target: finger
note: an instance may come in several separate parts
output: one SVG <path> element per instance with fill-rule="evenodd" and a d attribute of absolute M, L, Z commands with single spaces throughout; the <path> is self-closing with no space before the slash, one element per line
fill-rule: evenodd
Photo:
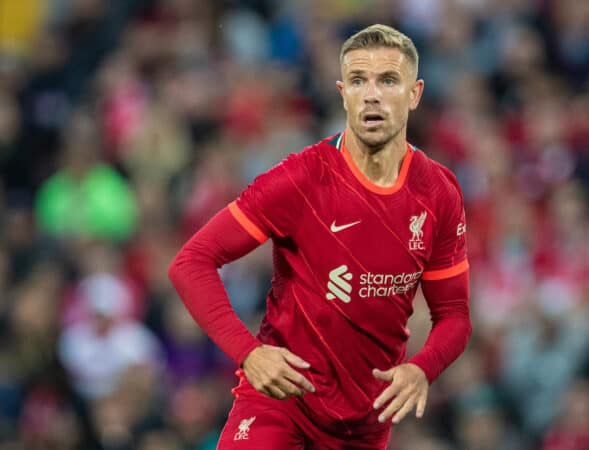
<path fill-rule="evenodd" d="M 273 397 L 272 393 L 265 387 L 263 386 L 254 387 L 256 386 L 253 387 L 259 392 L 269 397 Z"/>
<path fill-rule="evenodd" d="M 279 381 L 279 383 L 273 387 L 276 387 L 288 397 L 293 396 L 302 396 L 304 392 L 301 388 L 297 386 L 285 378 L 284 378 Z"/>
<path fill-rule="evenodd" d="M 394 397 L 398 395 L 401 390 L 401 386 L 394 383 L 392 383 L 385 389 L 383 391 L 376 399 L 373 405 L 374 409 L 377 409 L 381 407 Z"/>
<path fill-rule="evenodd" d="M 287 378 L 295 383 L 306 391 L 314 393 L 315 389 L 314 385 L 304 376 L 298 372 L 294 370 L 290 369 L 286 376 Z"/>
<path fill-rule="evenodd" d="M 274 385 L 270 385 L 266 387 L 266 391 L 267 391 L 269 396 L 271 397 L 279 400 L 283 400 L 287 398 L 287 394 L 286 394 L 277 386 Z"/>
<path fill-rule="evenodd" d="M 412 410 L 415 405 L 416 400 L 414 396 L 411 396 L 405 403 L 397 412 L 394 416 L 392 420 L 393 423 L 396 424 L 400 423 L 401 420 Z"/>
<path fill-rule="evenodd" d="M 402 407 L 407 401 L 412 396 L 410 391 L 404 390 L 391 401 L 387 407 L 387 409 L 390 413 L 391 416 L 396 412 L 402 408 Z"/>
<path fill-rule="evenodd" d="M 392 381 L 393 379 L 394 372 L 394 368 L 386 371 L 382 371 L 376 368 L 374 369 L 373 370 L 373 376 L 378 379 L 384 381 Z"/>
<path fill-rule="evenodd" d="M 382 412 L 379 417 L 379 422 L 384 422 L 390 418 L 406 403 L 410 396 L 408 393 L 404 392 L 395 397 L 387 406 Z"/>
<path fill-rule="evenodd" d="M 296 367 L 304 369 L 308 369 L 311 365 L 298 356 L 288 350 L 289 349 L 282 348 L 280 350 L 281 353 L 288 363 Z"/>
<path fill-rule="evenodd" d="M 409 408 L 412 408 L 415 403 L 408 397 L 404 397 L 398 402 L 391 402 L 382 413 L 378 417 L 379 422 L 385 422 L 395 416 L 398 412 L 404 408 L 409 404 Z"/>
<path fill-rule="evenodd" d="M 419 398 L 417 404 L 416 413 L 416 417 L 419 418 L 423 417 L 423 416 L 427 402 L 427 391 L 423 393 L 422 393 Z"/>

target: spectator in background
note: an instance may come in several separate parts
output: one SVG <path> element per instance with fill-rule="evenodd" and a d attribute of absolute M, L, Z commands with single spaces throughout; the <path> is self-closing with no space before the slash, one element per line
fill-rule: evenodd
<path fill-rule="evenodd" d="M 567 390 L 565 395 L 561 397 L 558 414 L 554 422 L 549 428 L 544 439 L 542 446 L 542 450 L 579 450 L 589 448 L 589 380 L 576 379 Z"/>
<path fill-rule="evenodd" d="M 190 138 L 187 128 L 184 123 L 178 120 L 172 110 L 164 105 L 155 104 L 144 112 L 134 132 L 123 142 L 120 152 L 120 159 L 136 183 L 156 183 L 165 187 L 169 186 L 173 178 L 187 163 L 190 150 Z"/>
<path fill-rule="evenodd" d="M 90 403 L 90 420 L 95 430 L 97 439 L 104 450 L 136 449 L 143 433 L 162 428 L 166 425 L 166 412 L 161 406 L 165 402 L 164 391 L 157 372 L 147 365 L 134 365 L 127 368 L 121 376 L 115 389 L 107 395 L 99 398 Z"/>
<path fill-rule="evenodd" d="M 176 298 L 169 298 L 167 307 L 164 311 L 163 328 L 161 336 L 166 356 L 168 372 L 171 385 L 177 385 L 188 382 L 195 378 L 202 378 L 214 374 L 218 368 L 215 359 L 215 352 L 212 344 L 201 330 L 194 326 L 193 320 L 180 301 Z"/>
<path fill-rule="evenodd" d="M 102 238 L 107 240 L 120 241 L 127 239 L 136 228 L 137 208 L 133 192 L 121 175 L 108 165 L 100 161 L 100 139 L 93 119 L 85 113 L 80 112 L 73 116 L 64 134 L 64 149 L 62 155 L 62 162 L 56 173 L 45 181 L 38 192 L 35 203 L 36 216 L 41 232 L 51 237 L 60 238 Z"/>
<path fill-rule="evenodd" d="M 472 388 L 468 387 L 458 395 L 455 404 L 457 414 L 455 420 L 456 428 L 455 432 L 460 450 L 519 450 L 522 444 L 510 426 L 496 391 L 488 386 L 476 386 Z"/>
<path fill-rule="evenodd" d="M 2 90 L 2 84 L 0 81 L 0 181 L 0 189 L 2 189 L 2 185 L 5 179 L 14 175 L 10 173 L 18 170 L 15 163 L 18 158 L 18 146 L 17 142 L 22 120 L 20 112 L 15 98 L 9 92 Z"/>
<path fill-rule="evenodd" d="M 587 314 L 556 314 L 549 304 L 553 302 L 567 302 L 566 298 L 560 300 L 559 296 L 567 296 L 565 291 L 556 295 L 552 291 L 546 299 L 544 308 L 534 305 L 531 301 L 526 304 L 526 315 L 518 314 L 516 323 L 511 326 L 503 343 L 503 366 L 501 370 L 501 379 L 502 385 L 514 405 L 524 430 L 528 436 L 537 436 L 543 433 L 555 417 L 557 410 L 553 407 L 565 393 L 567 388 L 580 373 L 589 350 L 589 330 L 586 325 Z M 539 288 L 533 295 L 539 297 L 543 296 Z"/>
<path fill-rule="evenodd" d="M 47 0 L 24 0 L 16 2 L 9 0 L 0 0 L 0 53 L 9 53 L 21 56 L 30 52 L 38 33 L 39 29 L 42 28 L 47 16 Z M 17 20 L 6 20 L 9 18 L 14 18 Z"/>
<path fill-rule="evenodd" d="M 160 369 L 161 351 L 158 340 L 141 322 L 125 317 L 130 307 L 130 294 L 121 283 L 111 276 L 104 275 L 89 278 L 80 285 L 81 293 L 80 298 L 86 302 L 91 316 L 86 320 L 67 326 L 59 340 L 58 346 L 60 359 L 71 377 L 75 388 L 83 398 L 92 399 L 104 397 L 112 393 L 116 388 L 123 374 L 130 368 L 136 365 L 148 367 L 157 373 Z"/>

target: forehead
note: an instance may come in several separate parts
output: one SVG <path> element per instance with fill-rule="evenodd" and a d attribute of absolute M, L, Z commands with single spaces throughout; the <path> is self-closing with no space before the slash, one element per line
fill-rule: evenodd
<path fill-rule="evenodd" d="M 380 47 L 375 48 L 357 49 L 349 51 L 344 56 L 342 62 L 342 73 L 345 74 L 354 71 L 361 71 L 379 73 L 383 73 L 389 71 L 395 71 L 407 74 L 412 73 L 412 63 L 402 51 L 396 48 Z"/>

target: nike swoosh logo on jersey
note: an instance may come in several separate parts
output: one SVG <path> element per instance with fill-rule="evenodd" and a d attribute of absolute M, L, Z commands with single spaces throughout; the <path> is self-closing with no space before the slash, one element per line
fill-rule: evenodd
<path fill-rule="evenodd" d="M 344 230 L 360 223 L 361 223 L 361 220 L 354 222 L 342 225 L 337 226 L 335 220 L 334 220 L 330 226 L 330 230 L 334 233 Z"/>

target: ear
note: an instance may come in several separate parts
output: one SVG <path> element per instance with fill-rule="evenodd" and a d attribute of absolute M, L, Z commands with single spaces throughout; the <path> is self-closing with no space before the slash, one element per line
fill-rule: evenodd
<path fill-rule="evenodd" d="M 414 84 L 411 89 L 410 94 L 410 101 L 409 108 L 411 111 L 416 109 L 418 106 L 423 93 L 424 87 L 424 83 L 423 79 L 418 79 Z"/>
<path fill-rule="evenodd" d="M 347 106 L 344 94 L 344 85 L 343 81 L 338 80 L 336 83 L 337 88 L 340 93 L 341 97 L 342 95 L 343 105 L 344 108 L 347 112 Z"/>

